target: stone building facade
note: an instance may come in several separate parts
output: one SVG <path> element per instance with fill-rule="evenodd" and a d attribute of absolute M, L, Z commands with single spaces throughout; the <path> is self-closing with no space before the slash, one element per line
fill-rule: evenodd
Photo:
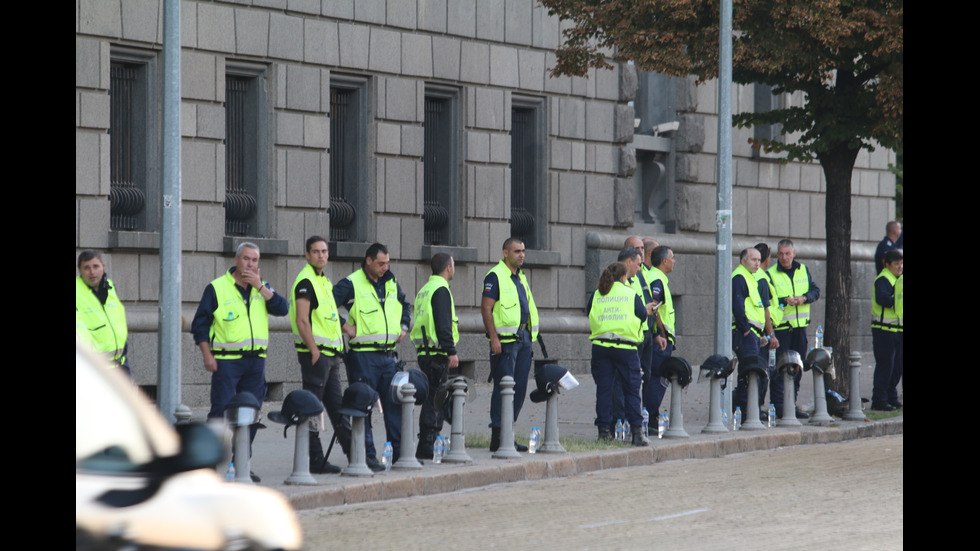
<path fill-rule="evenodd" d="M 390 248 L 393 272 L 411 299 L 429 275 L 427 259 L 436 251 L 452 252 L 458 265 L 452 287 L 459 312 L 463 366 L 480 379 L 488 373 L 487 349 L 479 314 L 482 278 L 499 259 L 501 243 L 512 234 L 523 235 L 528 248 L 527 267 L 549 353 L 576 372 L 588 371 L 587 321 L 583 310 L 597 275 L 631 233 L 651 237 L 674 248 L 678 261 L 670 282 L 678 309 L 679 353 L 696 365 L 712 352 L 716 137 L 716 82 L 697 87 L 691 81 L 641 73 L 628 63 L 590 73 L 588 78 L 549 77 L 563 25 L 533 0 L 187 0 L 181 3 L 182 293 L 186 338 L 182 342 L 184 403 L 206 404 L 209 379 L 188 330 L 204 286 L 232 265 L 234 247 L 244 239 L 260 244 L 262 276 L 285 295 L 302 265 L 305 237 L 316 233 L 330 238 L 329 274 L 335 282 L 359 267 L 365 248 L 377 240 Z M 78 0 L 76 8 L 76 249 L 101 249 L 129 314 L 131 353 L 137 382 L 152 389 L 156 380 L 161 164 L 162 1 Z M 736 130 L 734 140 L 733 249 L 790 236 L 822 288 L 825 280 L 824 178 L 818 164 L 782 163 L 754 154 L 746 143 L 755 130 Z M 893 152 L 861 153 L 853 180 L 854 326 L 856 349 L 870 350 L 868 315 L 874 246 L 894 212 Z M 299 374 L 287 318 L 276 318 L 268 365 L 271 399 L 299 386 Z M 772 95 L 758 87 L 734 87 L 735 110 L 756 109 Z M 401 357 L 414 361 L 414 352 L 403 343 Z"/>

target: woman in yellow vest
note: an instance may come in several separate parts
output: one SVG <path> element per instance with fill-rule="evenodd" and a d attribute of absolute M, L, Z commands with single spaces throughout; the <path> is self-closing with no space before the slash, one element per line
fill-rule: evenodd
<path fill-rule="evenodd" d="M 596 386 L 596 422 L 600 440 L 612 438 L 614 421 L 612 414 L 613 387 L 617 373 L 625 398 L 625 408 L 627 419 L 632 427 L 636 427 L 632 432 L 632 444 L 638 446 L 649 445 L 649 441 L 639 429 L 642 425 L 641 401 L 640 392 L 642 373 L 637 348 L 643 340 L 643 325 L 650 313 L 649 306 L 644 305 L 640 297 L 627 283 L 627 268 L 622 262 L 614 262 L 601 274 L 597 288 L 588 307 L 592 346 L 591 370 Z"/>
<path fill-rule="evenodd" d="M 897 385 L 902 376 L 902 362 L 897 360 L 899 349 L 899 340 L 902 335 L 902 321 L 896 309 L 896 284 L 903 271 L 903 251 L 899 249 L 892 249 L 885 254 L 884 260 L 885 266 L 874 282 L 871 320 L 875 366 L 871 410 L 890 411 L 903 407 L 897 396 Z M 902 304 L 904 292 L 902 283 Z M 903 312 L 904 305 L 900 304 Z"/>

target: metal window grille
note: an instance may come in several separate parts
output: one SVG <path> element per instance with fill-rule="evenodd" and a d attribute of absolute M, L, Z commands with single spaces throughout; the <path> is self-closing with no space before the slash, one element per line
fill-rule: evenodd
<path fill-rule="evenodd" d="M 138 81 L 140 74 L 140 66 L 113 62 L 110 67 L 110 195 L 110 228 L 114 230 L 136 230 L 139 226 L 139 214 L 145 209 L 145 194 L 141 186 L 136 157 L 138 146 L 135 127 L 138 105 Z"/>
<path fill-rule="evenodd" d="M 426 244 L 443 244 L 447 242 L 446 234 L 450 220 L 449 208 L 442 202 L 450 195 L 445 187 L 449 185 L 447 171 L 452 169 L 451 148 L 444 142 L 452 138 L 447 131 L 449 101 L 445 99 L 425 98 L 424 150 L 423 158 L 424 172 L 424 196 L 423 201 L 424 237 Z"/>
<path fill-rule="evenodd" d="M 511 235 L 519 238 L 529 247 L 535 247 L 535 209 L 534 192 L 536 161 L 534 156 L 535 140 L 535 113 L 533 109 L 514 108 L 512 112 L 512 126 L 511 141 L 512 149 L 511 186 Z"/>
<path fill-rule="evenodd" d="M 331 88 L 330 121 L 330 205 L 329 209 L 330 221 L 330 240 L 335 241 L 349 241 L 352 236 L 353 224 L 356 218 L 356 210 L 353 203 L 356 183 L 356 172 L 351 163 L 357 163 L 356 146 L 357 136 L 355 103 L 357 90 Z"/>
<path fill-rule="evenodd" d="M 247 116 L 248 96 L 251 79 L 246 77 L 226 76 L 226 185 L 224 206 L 225 210 L 225 231 L 227 235 L 249 235 L 251 228 L 251 220 L 256 211 L 257 205 L 255 196 L 249 192 L 247 185 L 248 178 L 247 167 Z"/>

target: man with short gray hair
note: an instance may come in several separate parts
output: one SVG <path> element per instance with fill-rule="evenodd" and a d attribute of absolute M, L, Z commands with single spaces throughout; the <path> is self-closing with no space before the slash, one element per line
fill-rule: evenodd
<path fill-rule="evenodd" d="M 205 370 L 211 373 L 211 407 L 207 418 L 222 418 L 227 402 L 238 392 L 250 392 L 261 403 L 266 396 L 265 361 L 269 340 L 268 315 L 283 316 L 288 315 L 288 302 L 261 278 L 259 267 L 260 250 L 254 243 L 244 242 L 238 246 L 233 267 L 207 285 L 192 323 L 192 336 L 201 350 Z M 256 430 L 252 428 L 249 440 L 254 440 Z M 253 481 L 260 481 L 252 472 Z"/>
<path fill-rule="evenodd" d="M 777 264 L 767 269 L 775 292 L 773 308 L 782 307 L 781 319 L 775 328 L 776 338 L 784 346 L 799 353 L 801 358 L 806 357 L 808 350 L 807 333 L 810 317 L 810 304 L 819 299 L 820 291 L 806 266 L 795 260 L 796 252 L 793 242 L 787 238 L 777 243 Z M 771 400 L 781 417 L 783 410 L 783 376 L 774 376 L 770 382 Z M 795 392 L 794 397 L 798 396 L 802 372 L 798 371 L 794 382 Z M 796 417 L 803 419 L 810 417 L 807 413 L 797 410 Z"/>

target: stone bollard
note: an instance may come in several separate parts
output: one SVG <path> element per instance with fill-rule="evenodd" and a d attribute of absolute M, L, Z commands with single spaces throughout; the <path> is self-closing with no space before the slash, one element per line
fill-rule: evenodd
<path fill-rule="evenodd" d="M 783 410 L 782 418 L 778 419 L 776 423 L 779 426 L 803 426 L 796 416 L 795 381 L 795 374 L 786 369 L 781 375 L 777 375 L 783 377 Z"/>
<path fill-rule="evenodd" d="M 351 417 L 352 430 L 350 448 L 350 458 L 348 466 L 342 470 L 341 475 L 352 476 L 374 476 L 374 472 L 367 467 L 366 460 L 365 435 L 365 417 Z"/>
<path fill-rule="evenodd" d="M 391 467 L 398 469 L 420 469 L 423 467 L 416 458 L 416 448 L 417 444 L 415 440 L 413 416 L 414 411 L 416 387 L 411 383 L 407 383 L 402 386 L 401 392 L 402 396 L 402 414 L 401 437 L 401 445 L 399 458 Z"/>
<path fill-rule="evenodd" d="M 174 425 L 183 425 L 191 423 L 192 411 L 189 407 L 184 404 L 181 404 L 176 407 L 174 415 L 176 420 Z"/>
<path fill-rule="evenodd" d="M 514 445 L 514 436 L 513 423 L 514 421 L 513 404 L 515 392 L 514 389 L 515 383 L 514 378 L 508 375 L 501 378 L 500 384 L 501 388 L 501 416 L 500 439 L 500 446 L 497 451 L 492 454 L 492 458 L 504 459 L 520 457 Z"/>
<path fill-rule="evenodd" d="M 294 458 L 293 463 L 293 471 L 284 483 L 288 485 L 316 485 L 317 481 L 311 476 L 309 468 L 309 458 L 310 418 L 303 420 L 297 427 L 295 433 Z"/>
<path fill-rule="evenodd" d="M 850 361 L 850 394 L 848 398 L 849 409 L 843 418 L 846 420 L 863 421 L 867 419 L 863 412 L 860 388 L 861 355 L 857 352 L 851 352 L 849 359 Z"/>
<path fill-rule="evenodd" d="M 235 482 L 253 484 L 250 474 L 250 426 L 242 424 L 236 427 L 233 434 L 234 446 L 234 451 L 233 458 L 235 462 Z"/>
<path fill-rule="evenodd" d="M 741 430 L 759 430 L 767 428 L 762 423 L 760 419 L 758 387 L 758 379 L 759 375 L 755 372 L 748 373 L 747 401 L 745 414 L 742 421 Z"/>
<path fill-rule="evenodd" d="M 813 377 L 814 400 L 815 410 L 813 415 L 810 419 L 810 424 L 823 425 L 833 422 L 833 417 L 829 415 L 826 400 L 826 394 L 824 382 L 824 372 L 817 369 L 812 369 Z"/>
<path fill-rule="evenodd" d="M 558 415 L 558 393 L 554 392 L 548 399 L 546 405 L 546 420 L 543 438 L 543 442 L 537 451 L 547 453 L 565 453 L 566 451 L 561 444 L 559 440 Z M 636 429 L 641 431 L 641 428 Z"/>
<path fill-rule="evenodd" d="M 465 445 L 464 420 L 465 399 L 467 390 L 467 384 L 464 377 L 456 377 L 451 386 L 453 390 L 452 395 L 452 417 L 451 422 L 450 449 L 447 455 L 442 460 L 446 462 L 464 463 L 473 461 L 471 457 L 467 454 Z"/>
<path fill-rule="evenodd" d="M 724 379 L 713 379 L 709 381 L 710 386 L 709 409 L 709 423 L 701 431 L 705 433 L 725 433 L 730 430 L 726 427 L 722 420 L 722 408 L 721 406 L 722 392 L 721 386 Z"/>
<path fill-rule="evenodd" d="M 671 386 L 671 401 L 669 417 L 670 419 L 670 426 L 664 433 L 664 437 L 677 438 L 688 438 L 689 436 L 684 428 L 683 409 L 683 389 L 678 381 L 676 376 L 670 376 Z"/>

